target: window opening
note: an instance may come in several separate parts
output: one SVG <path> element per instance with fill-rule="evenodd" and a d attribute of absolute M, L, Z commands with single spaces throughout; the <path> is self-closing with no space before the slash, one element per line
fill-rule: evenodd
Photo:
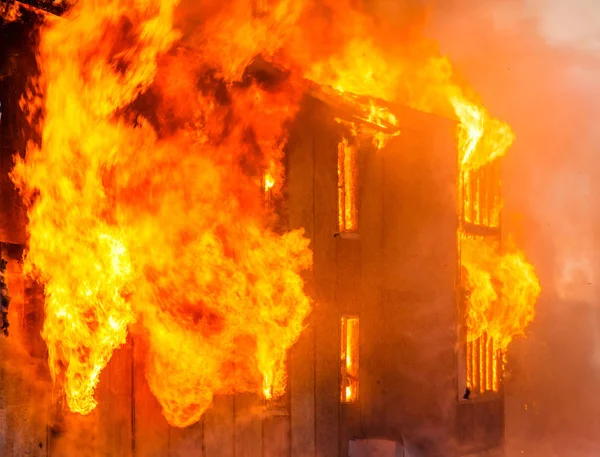
<path fill-rule="evenodd" d="M 338 224 L 340 233 L 347 232 L 358 232 L 357 191 L 357 150 L 355 146 L 349 145 L 348 140 L 344 138 L 338 145 L 338 164 L 337 168 L 338 174 Z"/>
<path fill-rule="evenodd" d="M 359 321 L 358 317 L 343 316 L 341 320 L 341 403 L 353 403 L 358 400 L 359 384 Z"/>

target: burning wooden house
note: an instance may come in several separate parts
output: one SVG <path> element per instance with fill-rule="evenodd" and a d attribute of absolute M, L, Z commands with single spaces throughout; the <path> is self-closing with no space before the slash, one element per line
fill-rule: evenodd
<path fill-rule="evenodd" d="M 272 239 L 302 230 L 312 253 L 311 269 L 303 269 L 297 307 L 285 290 L 299 284 L 295 269 L 285 270 L 285 262 L 306 263 L 302 241 L 291 237 L 289 252 L 270 259 L 254 256 L 248 262 L 226 229 L 216 229 L 224 254 L 208 239 L 209 249 L 189 243 L 191 253 L 234 258 L 245 272 L 243 286 L 269 290 L 246 296 L 242 287 L 231 292 L 240 307 L 227 312 L 210 302 L 232 298 L 198 285 L 192 273 L 177 288 L 168 282 L 176 265 L 149 263 L 136 272 L 159 289 L 147 292 L 136 278 L 130 287 L 101 270 L 113 268 L 126 275 L 136 268 L 135 256 L 164 254 L 150 246 L 170 246 L 175 238 L 184 247 L 196 236 L 187 225 L 170 240 L 168 230 L 152 232 L 152 243 L 145 244 L 147 226 L 139 224 L 132 238 L 120 243 L 117 227 L 160 213 L 167 201 L 156 195 L 151 169 L 170 166 L 170 151 L 141 171 L 142 181 L 123 184 L 119 172 L 134 180 L 119 161 L 144 161 L 141 156 L 115 157 L 101 167 L 101 185 L 108 190 L 96 204 L 113 203 L 98 213 L 104 224 L 95 242 L 111 255 L 94 266 L 108 289 L 118 290 L 117 298 L 103 295 L 85 271 L 76 286 L 55 282 L 45 269 L 44 244 L 73 243 L 72 251 L 81 254 L 77 231 L 63 234 L 65 222 L 57 219 L 46 231 L 60 238 L 33 236 L 40 188 L 74 195 L 89 192 L 87 178 L 75 173 L 56 188 L 42 179 L 29 191 L 25 182 L 40 178 L 28 164 L 46 160 L 34 151 L 12 173 L 14 156 L 24 157 L 25 141 L 36 137 L 18 106 L 34 64 L 34 49 L 26 39 L 36 16 L 26 12 L 21 21 L 2 26 L 14 45 L 2 52 L 13 57 L 13 67 L 0 82 L 1 121 L 2 255 L 8 262 L 7 280 L 12 299 L 9 316 L 15 335 L 0 342 L 3 365 L 0 381 L 0 447 L 3 455 L 74 456 L 332 457 L 369 455 L 366 449 L 383 443 L 378 455 L 462 456 L 502 448 L 504 428 L 502 357 L 511 338 L 523 328 L 513 328 L 509 317 L 525 293 L 527 318 L 537 282 L 522 255 L 501 250 L 500 155 L 491 153 L 483 162 L 476 158 L 479 139 L 470 143 L 464 124 L 469 108 L 455 103 L 458 115 L 454 120 L 372 97 L 361 97 L 304 81 L 297 109 L 286 127 L 288 134 L 279 160 L 283 167 L 273 171 L 257 152 L 262 146 L 259 128 L 244 131 L 244 142 L 252 141 L 254 154 L 242 157 L 240 167 L 258 183 L 259 206 L 245 197 L 250 187 L 236 187 L 245 177 L 212 181 L 217 188 L 227 181 L 238 200 L 221 195 L 224 213 L 245 207 L 268 220 Z M 227 86 L 214 75 L 206 76 L 199 91 L 209 93 L 213 104 L 235 105 L 232 94 L 258 88 L 249 100 L 259 106 L 288 75 L 256 58 L 244 70 L 243 83 Z M 153 148 L 162 150 L 180 113 L 154 114 L 171 94 L 153 95 L 149 92 L 111 114 L 158 132 Z M 59 299 L 70 286 L 97 302 L 84 312 L 66 309 Z M 122 123 L 88 135 L 103 146 L 119 145 Z M 260 306 L 265 294 L 294 305 L 272 318 Z M 87 341 L 72 347 L 68 341 L 76 319 L 88 320 Z M 166 305 L 181 288 L 201 289 L 174 311 Z M 182 200 L 203 200 L 204 195 L 185 190 L 168 201 L 167 215 Z M 203 173 L 207 163 L 190 162 L 169 180 Z M 183 270 L 188 262 L 200 271 L 211 258 L 189 259 L 184 249 L 176 251 Z M 130 297 L 137 294 L 166 303 L 149 311 Z M 236 268 L 221 260 L 209 273 L 236 277 Z M 290 345 L 264 338 L 257 331 L 275 328 Z M 126 53 L 114 65 L 120 75 L 133 65 Z M 251 224 L 233 233 L 257 243 Z M 530 275 L 516 297 L 510 287 L 524 274 Z M 214 363 L 202 352 L 221 349 L 225 353 Z M 266 264 L 276 279 L 269 282 L 257 272 Z M 77 207 L 77 222 L 88 224 L 87 210 Z M 148 204 L 147 213 L 126 213 L 133 200 L 135 208 Z M 18 183 L 29 212 L 29 227 L 24 206 L 12 182 Z M 68 248 L 65 257 L 66 270 L 77 268 Z M 144 148 L 146 139 L 138 137 L 126 146 Z M 47 290 L 30 278 L 33 265 Z M 62 333 L 50 334 L 48 321 L 53 319 Z M 223 337 L 232 320 L 238 326 L 232 336 Z M 52 132 L 44 131 L 46 143 L 54 141 Z M 216 126 L 202 126 L 210 137 Z M 99 355 L 94 351 L 105 344 L 108 349 Z M 120 335 L 108 343 L 112 329 Z M 227 224 L 243 225 L 232 216 Z M 107 311 L 104 325 L 98 315 Z M 278 350 L 285 355 L 270 360 Z M 119 306 L 104 306 L 111 299 Z M 98 147 L 82 143 L 76 148 Z"/>

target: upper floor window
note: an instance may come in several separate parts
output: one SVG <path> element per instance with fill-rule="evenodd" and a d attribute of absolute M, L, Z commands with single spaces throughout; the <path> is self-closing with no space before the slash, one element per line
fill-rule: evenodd
<path fill-rule="evenodd" d="M 351 146 L 345 138 L 338 144 L 338 163 L 337 167 L 338 179 L 338 229 L 340 233 L 358 231 L 357 189 L 357 148 L 352 145 Z"/>

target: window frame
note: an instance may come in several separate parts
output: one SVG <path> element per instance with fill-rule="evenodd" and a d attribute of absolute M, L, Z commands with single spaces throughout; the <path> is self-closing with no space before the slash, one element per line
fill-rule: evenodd
<path fill-rule="evenodd" d="M 343 404 L 354 404 L 358 402 L 360 397 L 360 317 L 355 314 L 341 315 L 340 326 L 340 402 Z M 349 367 L 349 342 L 348 321 L 356 321 L 356 328 L 353 334 L 356 335 L 354 344 L 355 348 L 352 352 L 354 352 L 356 368 L 352 374 L 348 373 Z M 351 385 L 355 385 L 355 393 L 352 398 L 348 398 L 347 390 Z"/>
<path fill-rule="evenodd" d="M 462 238 L 466 236 L 488 239 L 493 239 L 500 244 L 501 240 L 501 182 L 500 178 L 501 164 L 500 158 L 476 170 L 464 171 L 458 168 L 460 208 L 459 214 L 460 226 L 457 238 L 458 255 L 457 294 L 458 324 L 457 335 L 459 342 L 457 354 L 458 361 L 458 401 L 464 401 L 478 399 L 492 399 L 502 392 L 503 362 L 503 353 L 499 350 L 494 350 L 493 342 L 490 348 L 487 338 L 487 333 L 472 342 L 468 342 L 468 330 L 466 320 L 466 315 L 468 304 L 468 291 L 465 283 L 466 279 L 462 265 Z M 481 354 L 485 354 L 487 362 L 482 370 L 481 361 Z M 475 363 L 479 365 L 479 371 L 476 376 L 474 370 Z M 484 386 L 480 381 L 483 373 L 485 380 Z M 485 347 L 482 353 L 482 342 Z"/>

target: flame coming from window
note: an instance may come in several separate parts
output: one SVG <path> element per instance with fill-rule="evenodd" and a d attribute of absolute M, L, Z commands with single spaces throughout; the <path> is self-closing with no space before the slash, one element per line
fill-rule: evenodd
<path fill-rule="evenodd" d="M 338 146 L 338 222 L 339 232 L 354 232 L 358 230 L 357 190 L 357 152 L 356 147 L 349 145 L 347 140 L 343 139 Z"/>
<path fill-rule="evenodd" d="M 485 334 L 492 339 L 501 351 L 506 350 L 512 338 L 523 334 L 524 328 L 533 320 L 534 312 L 528 304 L 537 300 L 540 292 L 540 287 L 534 269 L 525 259 L 522 253 L 515 250 L 499 253 L 499 248 L 486 239 L 463 235 L 461 249 L 464 267 L 467 271 L 467 283 L 469 291 L 469 306 L 467 310 L 468 341 L 476 340 Z"/>
<path fill-rule="evenodd" d="M 459 155 L 463 171 L 475 169 L 503 155 L 513 140 L 507 125 L 493 119 L 466 89 L 454 82 L 449 62 L 428 42 L 418 41 L 399 51 L 380 39 L 386 28 L 353 8 L 348 0 L 324 0 L 317 5 L 300 0 L 201 2 L 169 0 L 78 0 L 62 21 L 48 22 L 41 30 L 39 57 L 40 76 L 34 80 L 23 107 L 40 128 L 41 143 L 29 145 L 25 159 L 18 159 L 12 176 L 29 208 L 29 244 L 25 267 L 45 283 L 46 317 L 43 334 L 48 346 L 51 375 L 64 389 L 70 409 L 86 414 L 95 407 L 94 389 L 115 348 L 123 344 L 132 329 L 148 341 L 147 379 L 170 424 L 183 427 L 198 420 L 216 395 L 252 391 L 275 397 L 285 391 L 285 351 L 297 340 L 310 307 L 300 274 L 312 265 L 308 242 L 299 230 L 280 235 L 270 230 L 264 192 L 278 192 L 283 184 L 282 158 L 288 121 L 294 117 L 309 81 L 331 88 L 359 113 L 354 117 L 386 133 L 374 139 L 379 148 L 397 131 L 396 120 L 383 102 L 397 102 L 460 120 Z M 468 269 L 502 273 L 517 291 L 532 272 L 520 254 L 499 269 L 473 251 L 474 258 L 463 258 Z M 525 325 L 510 313 L 500 312 L 487 317 L 507 321 L 484 327 L 521 332 Z M 533 293 L 505 299 L 529 299 L 521 305 L 533 309 Z M 469 321 L 482 320 L 482 313 L 473 311 Z M 474 289 L 488 284 L 472 281 Z M 518 305 L 504 300 L 505 309 Z M 506 334 L 497 340 L 506 345 Z"/>
<path fill-rule="evenodd" d="M 310 66 L 308 77 L 337 90 L 341 96 L 353 101 L 359 95 L 377 97 L 380 101 L 370 100 L 384 113 L 385 102 L 401 101 L 412 107 L 426 112 L 457 119 L 459 123 L 457 135 L 460 173 L 458 193 L 462 201 L 459 207 L 463 221 L 482 227 L 499 228 L 502 202 L 499 193 L 490 201 L 481 202 L 488 197 L 476 186 L 480 171 L 495 163 L 506 154 L 516 138 L 508 124 L 492 117 L 469 88 L 459 84 L 453 75 L 451 63 L 438 53 L 436 44 L 422 40 L 406 44 L 405 49 L 395 49 L 375 43 L 377 38 L 391 36 L 380 23 L 376 26 L 366 17 L 347 19 L 346 33 L 352 28 L 358 33 L 333 55 Z M 540 293 L 540 287 L 533 268 L 516 248 L 510 253 L 502 253 L 492 237 L 476 241 L 482 249 L 470 249 L 468 245 L 461 252 L 461 264 L 468 272 L 470 293 L 467 305 L 467 340 L 471 343 L 484 335 L 494 345 L 493 358 L 505 350 L 512 338 L 521 335 L 534 316 L 535 305 Z M 490 389 L 498 389 L 498 373 L 490 369 Z M 462 226 L 458 235 L 461 239 L 466 227 Z M 500 174 L 494 178 L 500 182 Z"/>
<path fill-rule="evenodd" d="M 341 320 L 341 399 L 342 403 L 352 403 L 358 401 L 359 377 L 359 321 L 358 317 L 348 317 L 344 316 Z"/>

